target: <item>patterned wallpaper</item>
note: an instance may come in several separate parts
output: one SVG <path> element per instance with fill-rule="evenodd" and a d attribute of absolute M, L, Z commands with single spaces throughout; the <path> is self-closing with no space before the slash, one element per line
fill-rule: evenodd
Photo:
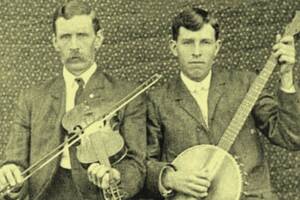
<path fill-rule="evenodd" d="M 168 49 L 168 41 L 170 37 L 170 22 L 172 17 L 185 7 L 191 5 L 200 5 L 214 12 L 221 24 L 222 47 L 215 65 L 232 70 L 243 69 L 258 72 L 264 65 L 271 51 L 270 47 L 274 44 L 276 33 L 281 32 L 287 23 L 291 21 L 293 12 L 300 7 L 300 2 L 293 0 L 214 0 L 208 1 L 200 0 L 87 0 L 94 7 L 104 29 L 105 40 L 104 44 L 97 54 L 97 63 L 113 76 L 137 82 L 144 80 L 157 71 L 165 76 L 162 82 L 173 78 L 178 72 L 177 64 Z M 0 114 L 1 139 L 0 144 L 0 160 L 9 135 L 8 131 L 12 122 L 13 104 L 21 90 L 35 84 L 39 84 L 58 73 L 61 69 L 60 61 L 52 46 L 52 31 L 51 26 L 52 14 L 56 8 L 64 0 L 0 0 L 0 7 Z M 272 182 L 281 199 L 287 200 L 300 199 L 300 152 L 289 152 L 280 148 L 272 146 L 264 139 L 267 155 L 270 161 Z M 275 72 L 269 85 L 271 90 L 277 76 Z M 297 62 L 295 77 L 299 80 L 299 66 Z M 296 44 L 298 52 L 300 51 L 299 40 Z M 300 59 L 299 52 L 296 56 Z"/>

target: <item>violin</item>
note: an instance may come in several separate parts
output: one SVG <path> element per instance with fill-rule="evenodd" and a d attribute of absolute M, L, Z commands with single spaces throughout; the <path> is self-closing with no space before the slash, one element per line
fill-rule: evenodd
<path fill-rule="evenodd" d="M 111 168 L 111 163 L 117 163 L 125 157 L 127 151 L 122 138 L 118 131 L 116 117 L 116 113 L 119 111 L 138 96 L 143 93 L 156 83 L 162 76 L 158 74 L 155 74 L 136 88 L 126 96 L 116 103 L 102 107 L 91 107 L 91 105 L 81 104 L 78 105 L 70 111 L 65 114 L 62 121 L 64 127 L 70 135 L 66 140 L 23 171 L 21 175 L 24 177 L 24 181 L 28 180 L 33 175 L 56 158 L 63 153 L 65 145 L 67 148 L 81 141 L 80 147 L 77 147 L 77 155 L 80 162 L 85 163 L 99 162 Z M 109 188 L 103 192 L 103 195 L 106 200 L 119 200 L 123 199 L 123 194 L 121 194 L 116 184 L 111 184 Z M 0 199 L 2 199 L 9 193 L 15 190 L 18 186 L 5 185 L 0 191 Z M 104 125 L 108 122 L 112 124 L 100 132 L 100 127 Z M 100 146 L 104 147 L 97 149 Z"/>
<path fill-rule="evenodd" d="M 95 120 L 103 113 L 103 109 L 98 105 L 94 106 L 86 103 L 83 103 L 76 106 L 71 110 L 65 114 L 62 120 L 62 125 L 67 131 L 70 137 L 74 135 L 81 138 L 80 139 L 76 146 L 77 150 L 76 155 L 79 161 L 83 164 L 88 164 L 100 161 L 99 160 L 97 154 L 95 152 L 100 148 L 104 148 L 109 161 L 112 164 L 118 163 L 121 160 L 126 156 L 127 150 L 123 138 L 119 132 L 119 123 L 118 116 L 114 115 L 106 120 Z M 107 108 L 107 105 L 104 107 Z"/>
<path fill-rule="evenodd" d="M 62 120 L 62 125 L 68 132 L 71 136 L 75 134 L 80 138 L 80 143 L 75 147 L 77 148 L 76 155 L 79 161 L 83 164 L 89 164 L 97 162 L 111 168 L 111 165 L 116 163 L 122 160 L 126 155 L 127 151 L 123 138 L 119 133 L 118 123 L 118 119 L 116 115 L 111 116 L 107 121 L 96 120 L 99 115 L 103 114 L 103 110 L 100 105 L 92 105 L 85 103 L 76 106 L 71 110 L 65 114 Z M 111 183 L 108 189 L 104 190 L 103 193 L 104 199 L 109 200 L 122 200 L 125 194 L 121 191 L 116 183 Z"/>

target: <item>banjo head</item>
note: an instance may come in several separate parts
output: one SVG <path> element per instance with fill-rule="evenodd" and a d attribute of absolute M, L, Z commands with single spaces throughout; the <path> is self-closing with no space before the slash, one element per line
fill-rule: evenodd
<path fill-rule="evenodd" d="M 224 155 L 223 161 L 219 169 L 216 173 L 214 177 L 211 182 L 211 186 L 209 188 L 207 197 L 201 199 L 210 200 L 239 200 L 241 195 L 243 182 L 241 172 L 238 164 L 231 154 L 220 148 L 216 146 L 210 145 L 198 145 L 187 149 L 180 154 L 175 159 L 172 164 L 179 170 L 190 171 L 202 170 L 206 165 L 206 164 L 213 155 L 216 155 L 216 153 Z M 170 199 L 179 200 L 196 199 L 181 193 L 176 193 L 176 195 Z"/>

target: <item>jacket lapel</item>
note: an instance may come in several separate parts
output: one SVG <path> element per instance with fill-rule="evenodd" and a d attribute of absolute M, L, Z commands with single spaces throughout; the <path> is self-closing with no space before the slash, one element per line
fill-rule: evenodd
<path fill-rule="evenodd" d="M 49 91 L 52 98 L 52 107 L 58 117 L 61 117 L 65 112 L 65 85 L 63 77 L 61 73 L 54 81 L 54 82 L 50 88 Z"/>
<path fill-rule="evenodd" d="M 91 99 L 98 98 L 103 99 L 105 95 L 103 95 L 106 77 L 104 75 L 101 70 L 102 69 L 98 67 L 96 71 L 91 77 L 87 83 L 82 96 L 86 99 L 87 98 L 93 98 Z"/>
<path fill-rule="evenodd" d="M 199 123 L 207 130 L 208 130 L 200 109 L 196 101 L 184 84 L 180 78 L 180 76 L 177 80 L 173 89 L 175 100 L 176 101 L 178 102 L 178 106 L 184 110 L 194 119 Z"/>
<path fill-rule="evenodd" d="M 225 84 L 229 74 L 226 72 L 219 70 L 217 70 L 213 68 L 212 74 L 212 78 L 209 91 L 208 100 L 208 123 L 210 128 L 211 126 L 212 120 L 213 120 L 216 109 L 221 98 L 225 91 Z"/>

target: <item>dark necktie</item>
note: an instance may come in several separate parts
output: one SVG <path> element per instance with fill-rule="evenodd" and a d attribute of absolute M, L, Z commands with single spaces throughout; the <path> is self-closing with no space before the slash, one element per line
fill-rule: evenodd
<path fill-rule="evenodd" d="M 80 168 L 80 163 L 76 157 L 76 146 L 80 145 L 80 140 L 73 145 L 69 147 L 70 158 L 71 166 L 72 170 L 79 170 Z M 84 80 L 81 78 L 75 78 L 75 82 L 78 84 L 78 88 L 75 94 L 74 101 L 74 106 L 78 105 L 80 103 L 80 99 L 83 92 Z M 74 133 L 67 136 L 72 137 L 73 137 Z"/>
<path fill-rule="evenodd" d="M 78 85 L 78 88 L 75 94 L 75 105 L 79 104 L 80 102 L 80 96 L 81 96 L 83 92 L 84 80 L 81 78 L 76 78 L 75 81 Z"/>
<path fill-rule="evenodd" d="M 75 94 L 74 101 L 74 107 L 80 103 L 80 99 L 83 92 L 84 80 L 81 78 L 75 78 L 75 81 L 78 85 L 78 87 Z M 74 146 L 78 146 L 80 143 L 81 142 L 76 142 L 75 144 L 70 147 L 71 152 L 73 149 L 75 152 L 75 148 L 71 148 Z M 73 133 L 74 134 L 70 134 L 67 136 L 71 137 L 75 134 Z"/>

